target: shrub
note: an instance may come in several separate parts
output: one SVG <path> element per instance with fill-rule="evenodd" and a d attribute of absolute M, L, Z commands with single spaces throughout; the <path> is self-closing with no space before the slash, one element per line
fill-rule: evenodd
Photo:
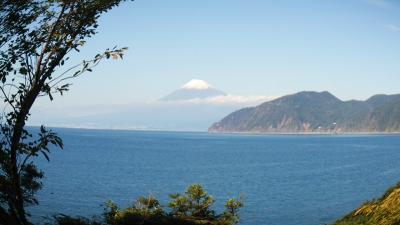
<path fill-rule="evenodd" d="M 228 199 L 225 203 L 225 209 L 222 213 L 218 214 L 212 208 L 215 201 L 213 197 L 206 192 L 200 184 L 193 184 L 187 188 L 183 194 L 170 194 L 171 201 L 164 207 L 160 204 L 158 200 L 153 197 L 139 197 L 131 207 L 121 209 L 111 201 L 107 202 L 102 217 L 102 221 L 90 220 L 83 218 L 75 218 L 63 215 L 55 217 L 55 224 L 58 225 L 143 225 L 231 225 L 239 223 L 239 209 L 243 207 L 243 198 L 235 199 Z"/>

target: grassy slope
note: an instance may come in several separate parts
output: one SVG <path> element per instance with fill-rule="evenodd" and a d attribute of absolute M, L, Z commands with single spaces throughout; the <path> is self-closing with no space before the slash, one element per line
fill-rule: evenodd
<path fill-rule="evenodd" d="M 369 225 L 400 225 L 400 182 L 397 185 L 391 188 L 379 199 L 368 202 L 364 204 L 360 207 L 336 222 L 334 225 L 358 225 L 362 224 Z"/>

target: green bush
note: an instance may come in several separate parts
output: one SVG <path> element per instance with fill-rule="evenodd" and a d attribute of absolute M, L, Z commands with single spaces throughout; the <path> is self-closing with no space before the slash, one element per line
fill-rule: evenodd
<path fill-rule="evenodd" d="M 212 207 L 215 201 L 213 197 L 206 192 L 200 184 L 193 184 L 187 188 L 183 194 L 170 194 L 171 201 L 164 207 L 160 204 L 158 200 L 153 197 L 139 197 L 131 207 L 121 209 L 111 201 L 107 202 L 100 222 L 94 219 L 76 218 L 63 215 L 55 216 L 54 225 L 232 225 L 239 222 L 239 209 L 243 207 L 243 199 L 230 199 L 225 202 L 225 209 L 222 213 L 218 214 Z"/>

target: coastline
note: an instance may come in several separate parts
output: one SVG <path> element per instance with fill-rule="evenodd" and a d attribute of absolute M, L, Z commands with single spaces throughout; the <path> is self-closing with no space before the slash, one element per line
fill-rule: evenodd
<path fill-rule="evenodd" d="M 74 127 L 52 126 L 46 126 L 47 128 L 54 129 L 60 129 L 83 130 L 106 131 L 124 131 L 147 132 L 165 132 L 186 133 L 184 132 L 193 133 L 197 133 L 220 134 L 224 134 L 247 135 L 289 135 L 320 136 L 339 136 L 356 135 L 360 136 L 381 135 L 383 136 L 388 135 L 396 135 L 394 136 L 400 135 L 400 131 L 396 132 L 263 132 L 251 131 L 247 132 L 243 131 L 244 132 L 234 131 L 218 131 L 196 130 L 176 130 L 154 129 L 134 129 L 124 128 L 90 127 Z M 38 128 L 41 126 L 34 125 L 30 125 L 26 127 L 34 128 Z"/>
<path fill-rule="evenodd" d="M 370 135 L 374 136 L 383 135 L 381 136 L 396 135 L 394 136 L 400 135 L 400 131 L 398 132 L 261 132 L 251 131 L 247 132 L 243 131 L 244 132 L 234 131 L 208 131 L 208 133 L 215 134 L 234 134 L 255 135 L 294 135 L 315 136 L 348 136 L 352 135 L 363 136 L 370 136 Z"/>

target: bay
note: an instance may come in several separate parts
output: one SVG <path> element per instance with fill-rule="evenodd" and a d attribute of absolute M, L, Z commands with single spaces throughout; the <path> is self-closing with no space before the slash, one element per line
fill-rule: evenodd
<path fill-rule="evenodd" d="M 53 150 L 50 162 L 39 161 L 40 168 L 45 172 L 44 187 L 38 194 L 40 205 L 29 208 L 36 223 L 44 222 L 44 218 L 56 213 L 85 216 L 100 215 L 105 202 L 110 199 L 122 207 L 131 206 L 137 197 L 153 195 L 165 205 L 168 201 L 168 194 L 183 192 L 188 185 L 195 183 L 202 184 L 210 194 L 216 198 L 216 210 L 222 210 L 224 201 L 231 197 L 237 197 L 242 193 L 245 197 L 245 205 L 241 212 L 241 225 L 265 224 L 300 225 L 314 225 L 331 223 L 360 205 L 367 200 L 378 197 L 388 188 L 400 180 L 400 136 L 392 135 L 255 135 L 229 134 L 214 134 L 198 132 L 124 131 L 108 130 L 62 129 L 57 127 L 56 131 L 64 139 L 65 150 Z"/>

